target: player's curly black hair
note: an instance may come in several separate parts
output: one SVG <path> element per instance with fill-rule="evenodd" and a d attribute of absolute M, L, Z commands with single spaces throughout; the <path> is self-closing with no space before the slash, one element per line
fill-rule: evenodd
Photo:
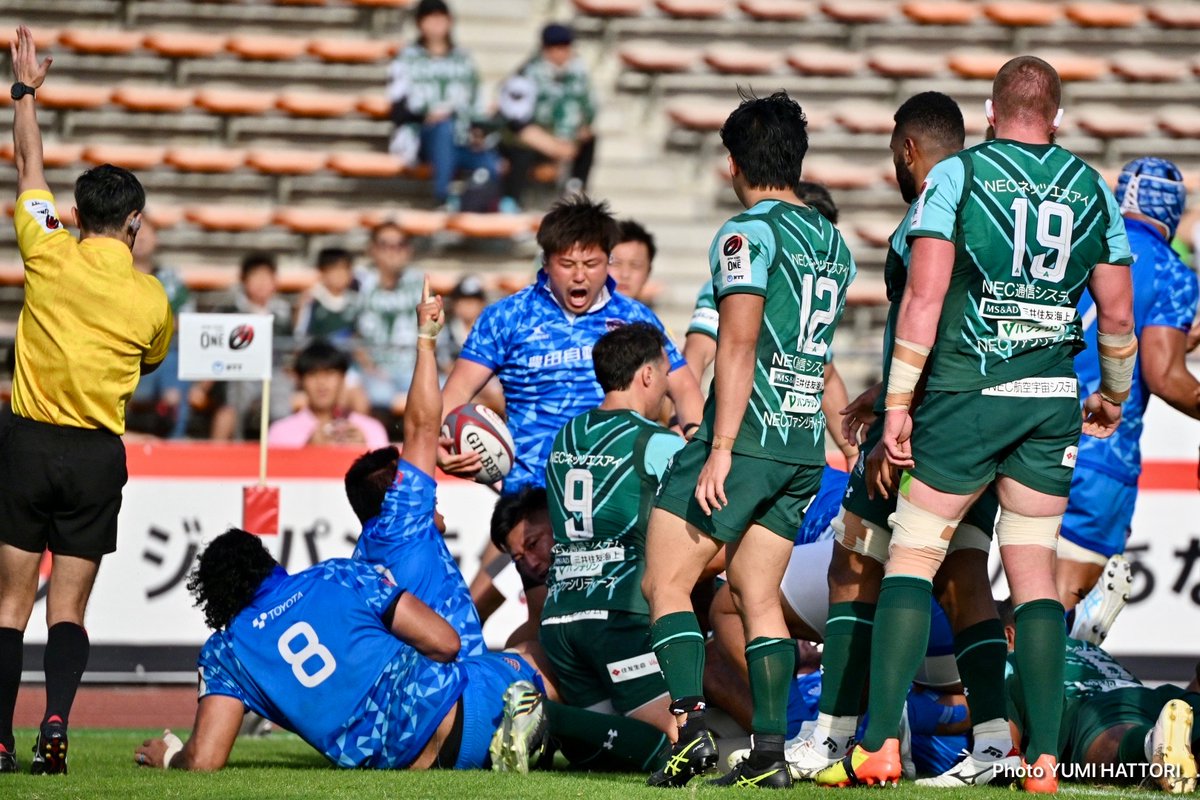
<path fill-rule="evenodd" d="M 728 117 L 720 132 L 722 142 L 750 187 L 762 190 L 792 190 L 800 180 L 802 165 L 808 147 L 807 120 L 799 104 L 783 91 L 778 91 L 765 98 L 759 98 L 748 92 L 742 91 L 743 101 Z"/>
<path fill-rule="evenodd" d="M 364 524 L 379 514 L 387 491 L 396 478 L 400 451 L 394 446 L 389 446 L 368 452 L 356 459 L 345 475 L 344 484 L 347 497 L 359 521 Z"/>
<path fill-rule="evenodd" d="M 188 580 L 187 587 L 196 600 L 195 605 L 203 611 L 208 626 L 214 630 L 225 629 L 237 614 L 248 605 L 262 582 L 278 565 L 257 536 L 236 528 L 231 528 L 211 542 L 198 559 L 198 563 Z"/>
<path fill-rule="evenodd" d="M 620 229 L 605 201 L 594 202 L 584 195 L 577 195 L 558 201 L 542 219 L 536 239 L 543 252 L 543 264 L 547 263 L 554 255 L 566 253 L 576 247 L 585 248 L 596 246 L 608 256 L 620 240 Z"/>

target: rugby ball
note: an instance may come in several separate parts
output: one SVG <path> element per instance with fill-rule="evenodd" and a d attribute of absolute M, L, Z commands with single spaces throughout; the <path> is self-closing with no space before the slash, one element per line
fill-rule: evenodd
<path fill-rule="evenodd" d="M 466 404 L 452 410 L 445 419 L 442 430 L 442 436 L 452 441 L 452 453 L 459 454 L 474 451 L 480 455 L 483 463 L 481 469 L 473 478 L 477 482 L 491 484 L 504 478 L 510 471 L 514 462 L 515 446 L 512 436 L 504 420 L 489 408 L 481 404 Z"/>

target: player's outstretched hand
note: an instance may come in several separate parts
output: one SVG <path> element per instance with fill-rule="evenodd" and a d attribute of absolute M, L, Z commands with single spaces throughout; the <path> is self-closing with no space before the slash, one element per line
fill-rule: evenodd
<path fill-rule="evenodd" d="M 1100 439 L 1108 438 L 1115 431 L 1121 420 L 1121 406 L 1106 402 L 1097 391 L 1087 398 L 1083 406 L 1083 433 L 1089 436 Z"/>
<path fill-rule="evenodd" d="M 896 489 L 899 476 L 899 470 L 895 469 L 889 461 L 881 440 L 865 458 L 866 482 L 868 497 L 873 500 L 878 496 L 884 499 L 890 499 L 891 495 Z"/>
<path fill-rule="evenodd" d="M 908 409 L 896 409 L 886 412 L 882 442 L 888 461 L 894 466 L 904 469 L 914 467 L 911 446 L 912 420 Z"/>
<path fill-rule="evenodd" d="M 472 479 L 483 467 L 482 457 L 476 451 L 455 455 L 452 450 L 455 441 L 447 437 L 441 437 L 439 441 L 437 456 L 437 466 L 448 474 L 461 478 Z"/>
<path fill-rule="evenodd" d="M 866 390 L 839 412 L 843 416 L 841 430 L 846 441 L 856 444 L 861 444 L 865 437 L 865 432 L 875 421 L 874 405 L 882 388 L 882 384 L 877 383 Z"/>
<path fill-rule="evenodd" d="M 167 752 L 173 749 L 176 753 L 182 746 L 181 740 L 167 728 L 161 737 L 144 740 L 141 746 L 135 749 L 134 759 L 136 764 L 143 766 L 163 768 Z"/>
<path fill-rule="evenodd" d="M 714 511 L 718 511 L 728 504 L 725 492 L 724 484 L 730 470 L 732 455 L 731 450 L 711 450 L 708 458 L 699 476 L 695 492 L 695 496 L 701 508 L 707 516 L 711 516 Z"/>
<path fill-rule="evenodd" d="M 421 302 L 417 306 L 418 334 L 421 339 L 435 340 L 443 327 L 445 319 L 442 299 L 432 294 L 427 275 L 424 280 Z"/>
<path fill-rule="evenodd" d="M 36 89 L 42 86 L 52 62 L 52 57 L 47 57 L 39 64 L 31 30 L 27 26 L 21 25 L 16 30 L 17 35 L 16 40 L 10 43 L 11 59 L 15 81 L 22 83 Z"/>

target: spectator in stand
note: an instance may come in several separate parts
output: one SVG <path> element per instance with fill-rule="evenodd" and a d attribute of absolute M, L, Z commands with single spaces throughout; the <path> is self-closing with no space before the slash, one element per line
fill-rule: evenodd
<path fill-rule="evenodd" d="M 451 181 L 460 169 L 485 172 L 489 182 L 496 182 L 499 172 L 499 158 L 480 124 L 479 75 L 471 54 L 453 43 L 451 11 L 444 0 L 420 0 L 414 12 L 418 33 L 417 40 L 402 50 L 389 68 L 387 93 L 391 106 L 391 118 L 396 127 L 388 149 L 408 164 L 419 160 L 432 166 L 434 199 L 439 204 L 457 205 L 457 198 L 450 198 Z"/>
<path fill-rule="evenodd" d="M 541 51 L 523 65 L 501 87 L 499 109 L 505 128 L 501 148 L 510 165 L 504 183 L 501 211 L 516 210 L 524 199 L 530 172 L 537 163 L 555 163 L 565 174 L 563 184 L 568 195 L 585 191 L 594 156 L 596 142 L 592 126 L 596 113 L 596 105 L 585 65 L 573 50 L 574 32 L 569 26 L 549 23 L 541 33 Z"/>
<path fill-rule="evenodd" d="M 294 367 L 298 386 L 304 397 L 306 407 L 273 423 L 269 428 L 268 443 L 274 447 L 296 448 L 321 445 L 355 445 L 372 450 L 388 446 L 388 436 L 382 424 L 374 418 L 348 410 L 339 404 L 350 360 L 347 355 L 327 340 L 317 338 L 297 354 Z"/>
<path fill-rule="evenodd" d="M 474 274 L 463 277 L 450 294 L 450 312 L 447 327 L 451 344 L 451 357 L 457 357 L 475 323 L 487 305 L 487 298 L 482 281 Z"/>
<path fill-rule="evenodd" d="M 627 297 L 644 302 L 643 293 L 651 273 L 653 260 L 657 251 L 654 237 L 646 228 L 633 219 L 619 221 L 620 241 L 612 252 L 608 270 L 610 275 L 616 282 L 617 291 Z"/>
<path fill-rule="evenodd" d="M 353 256 L 348 250 L 338 247 L 321 249 L 317 256 L 316 265 L 319 275 L 317 283 L 299 304 L 294 337 L 301 342 L 312 337 L 332 339 L 341 342 L 352 338 L 355 332 L 360 302 L 359 293 L 353 289 Z"/>
<path fill-rule="evenodd" d="M 126 408 L 126 432 L 146 433 L 165 438 L 180 438 L 185 435 L 189 414 L 189 383 L 178 378 L 179 358 L 177 337 L 173 337 L 167 355 L 160 368 L 150 375 L 143 376 Z M 163 285 L 178 329 L 178 313 L 195 311 L 195 303 L 179 271 L 160 262 L 157 257 L 157 230 L 148 218 L 144 217 L 132 251 L 134 267 L 141 272 L 154 277 Z"/>

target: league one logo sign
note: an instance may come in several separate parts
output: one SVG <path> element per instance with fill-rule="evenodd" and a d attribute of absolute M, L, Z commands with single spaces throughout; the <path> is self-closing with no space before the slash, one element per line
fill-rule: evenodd
<path fill-rule="evenodd" d="M 181 314 L 180 318 L 181 378 L 188 379 L 248 380 L 266 379 L 270 376 L 272 339 L 271 335 L 272 317 L 268 315 L 223 314 Z"/>

